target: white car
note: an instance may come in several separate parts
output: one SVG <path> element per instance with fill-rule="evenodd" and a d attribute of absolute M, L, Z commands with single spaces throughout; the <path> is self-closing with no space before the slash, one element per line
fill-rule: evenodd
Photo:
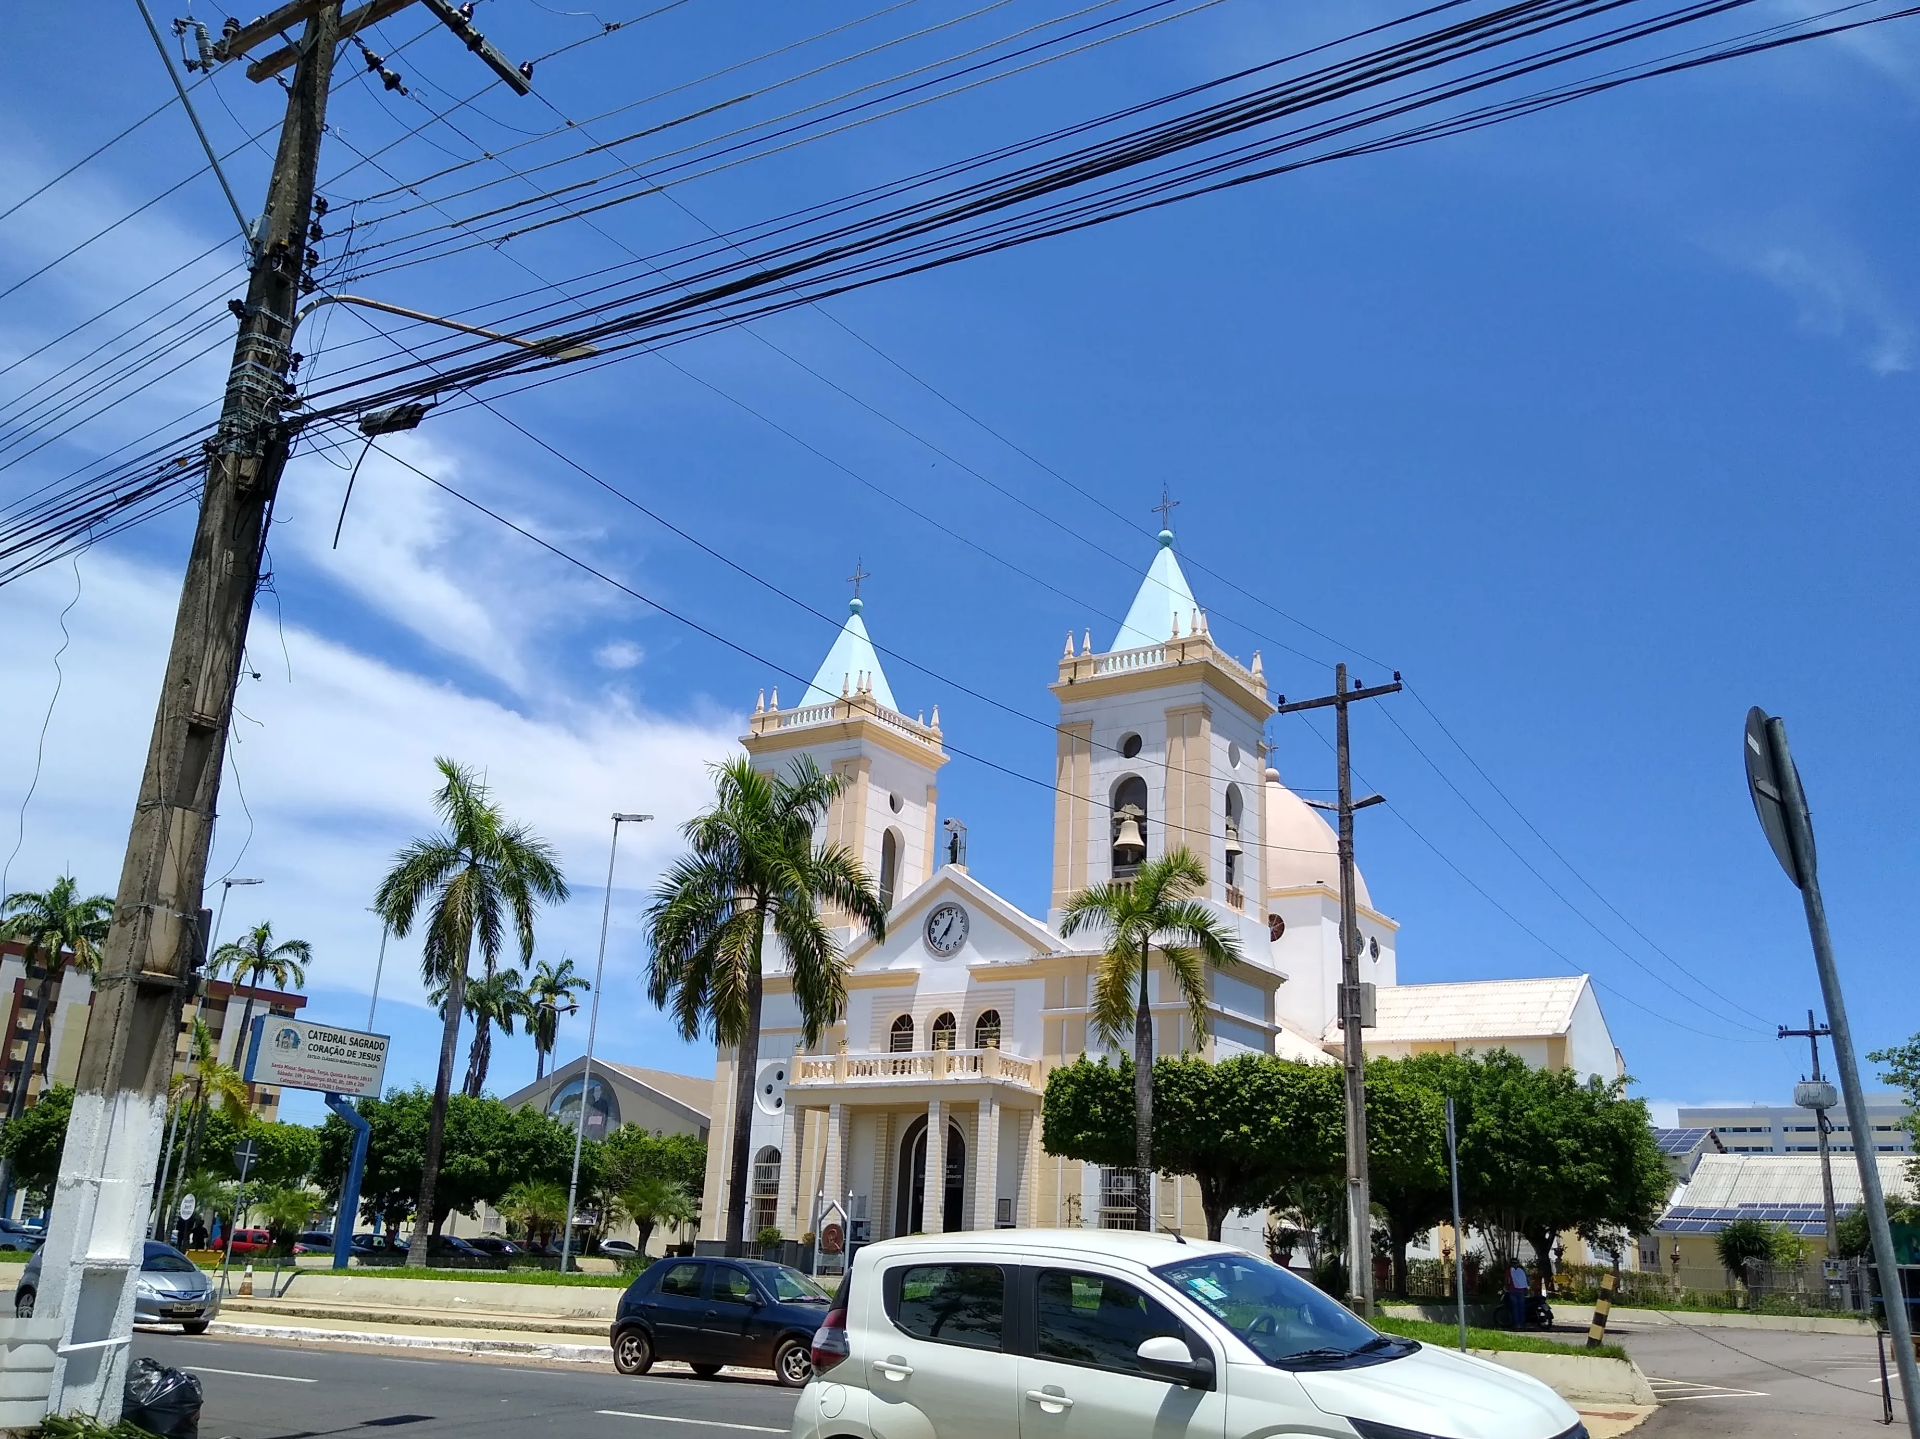
<path fill-rule="evenodd" d="M 1354 1436 L 1362 1439 L 1587 1439 L 1577 1413 L 1545 1384 L 1461 1353 L 1378 1333 L 1329 1297 L 1269 1262 L 1223 1244 L 1106 1230 L 1001 1230 L 911 1237 L 862 1246 L 811 1349 L 816 1378 L 804 1389 L 793 1421 L 793 1439 L 1245 1439 L 1252 1436 Z"/>

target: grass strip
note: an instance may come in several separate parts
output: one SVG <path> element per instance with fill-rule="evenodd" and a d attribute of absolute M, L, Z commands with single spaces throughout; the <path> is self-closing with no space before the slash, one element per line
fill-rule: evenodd
<path fill-rule="evenodd" d="M 1626 1359 L 1626 1352 L 1620 1345 L 1604 1344 L 1597 1347 L 1586 1347 L 1583 1341 L 1565 1343 L 1533 1334 L 1524 1334 L 1503 1330 L 1469 1327 L 1467 1331 L 1468 1349 Z M 1372 1320 L 1373 1326 L 1383 1332 L 1417 1340 L 1441 1348 L 1458 1348 L 1459 1335 L 1458 1326 L 1428 1321 L 1382 1317 Z"/>
<path fill-rule="evenodd" d="M 535 1270 L 471 1270 L 391 1266 L 350 1268 L 346 1273 L 357 1279 L 402 1279 L 573 1287 L 626 1288 L 634 1276 L 618 1274 L 607 1275 Z M 341 1272 L 328 1269 L 316 1269 L 308 1272 L 330 1275 Z"/>

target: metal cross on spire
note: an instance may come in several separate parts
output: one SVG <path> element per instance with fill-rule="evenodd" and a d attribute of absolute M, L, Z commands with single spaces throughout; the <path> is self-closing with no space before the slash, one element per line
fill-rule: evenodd
<path fill-rule="evenodd" d="M 1178 507 L 1181 502 L 1171 501 L 1169 490 L 1163 485 L 1163 495 L 1161 503 L 1149 508 L 1162 516 L 1162 529 L 1170 529 L 1171 510 Z"/>
<path fill-rule="evenodd" d="M 854 574 L 848 577 L 848 582 L 854 586 L 854 599 L 860 598 L 860 587 L 864 579 L 872 577 L 870 573 L 864 571 L 862 558 L 856 558 L 856 569 Z"/>

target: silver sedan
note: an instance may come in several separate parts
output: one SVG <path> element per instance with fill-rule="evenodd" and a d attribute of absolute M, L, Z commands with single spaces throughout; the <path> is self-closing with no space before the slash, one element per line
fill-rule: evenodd
<path fill-rule="evenodd" d="M 181 1324 L 187 1334 L 204 1334 L 219 1311 L 219 1296 L 211 1280 L 188 1258 L 170 1245 L 150 1240 L 145 1242 L 145 1252 L 136 1287 L 135 1323 L 144 1324 Z M 26 1266 L 16 1289 L 15 1310 L 18 1317 L 32 1317 L 41 1273 L 41 1254 L 37 1250 Z"/>

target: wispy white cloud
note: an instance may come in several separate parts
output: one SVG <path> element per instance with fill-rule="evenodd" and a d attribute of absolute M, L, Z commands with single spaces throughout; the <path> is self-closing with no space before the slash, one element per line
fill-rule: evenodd
<path fill-rule="evenodd" d="M 1804 332 L 1847 344 L 1873 373 L 1886 376 L 1912 369 L 1914 332 L 1912 321 L 1887 296 L 1862 263 L 1847 255 L 1794 244 L 1775 244 L 1747 256 L 1746 267 L 1785 293 L 1794 302 L 1797 323 Z"/>
<path fill-rule="evenodd" d="M 624 640 L 607 642 L 594 652 L 595 663 L 606 669 L 620 671 L 631 669 L 638 665 L 643 657 L 643 651 L 634 643 Z"/>

